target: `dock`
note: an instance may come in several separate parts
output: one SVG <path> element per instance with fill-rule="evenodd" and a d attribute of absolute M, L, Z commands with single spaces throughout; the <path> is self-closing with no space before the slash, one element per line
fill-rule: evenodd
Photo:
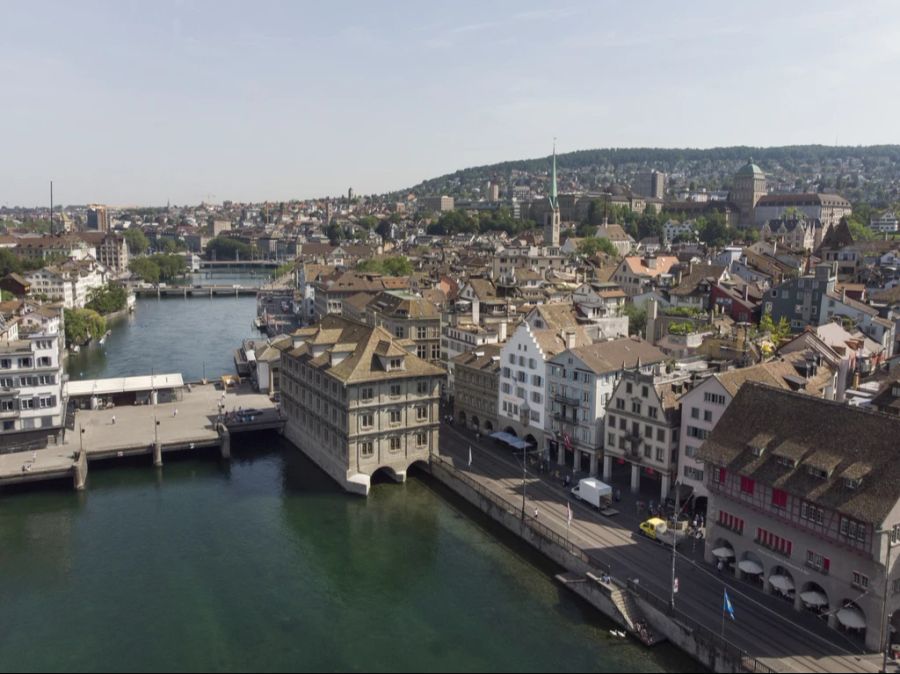
<path fill-rule="evenodd" d="M 67 431 L 63 444 L 32 451 L 0 454 L 0 486 L 51 480 L 71 479 L 75 489 L 85 489 L 90 462 L 145 455 L 152 457 L 153 466 L 162 466 L 165 453 L 219 448 L 223 458 L 230 458 L 232 435 L 261 431 L 282 431 L 284 423 L 279 410 L 267 395 L 252 392 L 247 384 L 237 390 L 225 393 L 213 384 L 198 384 L 185 391 L 182 400 L 154 405 L 128 405 L 99 410 L 80 410 L 76 413 L 74 428 Z M 225 416 L 220 415 L 220 403 L 224 403 Z"/>

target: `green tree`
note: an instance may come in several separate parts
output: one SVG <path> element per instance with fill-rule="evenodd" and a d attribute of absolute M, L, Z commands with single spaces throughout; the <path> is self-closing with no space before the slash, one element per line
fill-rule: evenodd
<path fill-rule="evenodd" d="M 218 260 L 234 260 L 239 257 L 243 260 L 248 260 L 252 258 L 253 252 L 252 248 L 247 244 L 226 236 L 220 235 L 207 244 L 206 253 L 209 260 L 214 257 Z"/>
<path fill-rule="evenodd" d="M 86 308 L 95 311 L 101 315 L 106 315 L 125 309 L 127 302 L 127 292 L 122 286 L 111 283 L 107 285 L 93 290 L 90 293 Z"/>
<path fill-rule="evenodd" d="M 357 266 L 357 271 L 369 273 L 374 273 L 392 276 L 409 276 L 413 271 L 412 265 L 408 259 L 404 256 L 390 257 L 377 259 L 373 258 L 360 262 Z"/>
<path fill-rule="evenodd" d="M 149 258 L 137 258 L 129 262 L 129 270 L 146 283 L 155 284 L 160 283 L 160 270 L 158 265 Z"/>
<path fill-rule="evenodd" d="M 357 223 L 362 227 L 370 231 L 374 229 L 378 226 L 379 222 L 378 218 L 371 215 L 367 215 L 362 217 L 358 219 Z"/>
<path fill-rule="evenodd" d="M 589 257 L 593 256 L 599 252 L 602 252 L 612 256 L 618 256 L 618 251 L 608 238 L 589 237 L 581 241 L 578 245 L 578 252 L 582 255 Z"/>
<path fill-rule="evenodd" d="M 624 310 L 625 315 L 629 317 L 629 335 L 635 335 L 642 336 L 646 330 L 647 322 L 647 313 L 645 308 L 639 307 L 630 302 L 625 305 Z"/>
<path fill-rule="evenodd" d="M 106 320 L 95 311 L 88 309 L 64 309 L 65 337 L 67 346 L 82 345 L 93 339 L 98 339 L 106 333 Z"/>
<path fill-rule="evenodd" d="M 147 252 L 149 248 L 149 241 L 142 230 L 133 227 L 126 230 L 124 237 L 130 253 L 133 255 L 141 255 Z"/>

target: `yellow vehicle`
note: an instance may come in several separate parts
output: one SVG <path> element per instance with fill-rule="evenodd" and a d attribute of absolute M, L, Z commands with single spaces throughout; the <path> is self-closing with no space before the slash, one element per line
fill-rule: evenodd
<path fill-rule="evenodd" d="M 640 524 L 640 532 L 647 537 L 661 544 L 671 546 L 677 539 L 675 534 L 668 526 L 665 520 L 654 517 L 645 521 Z"/>

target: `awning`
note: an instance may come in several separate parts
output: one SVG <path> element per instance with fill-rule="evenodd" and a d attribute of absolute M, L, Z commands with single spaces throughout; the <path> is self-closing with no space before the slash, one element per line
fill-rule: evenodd
<path fill-rule="evenodd" d="M 734 553 L 731 548 L 723 547 L 713 549 L 712 554 L 719 559 L 729 559 L 734 557 Z"/>
<path fill-rule="evenodd" d="M 769 578 L 770 585 L 784 593 L 786 593 L 794 590 L 795 586 L 793 582 L 789 577 L 782 575 L 774 575 Z"/>
<path fill-rule="evenodd" d="M 800 595 L 801 600 L 808 605 L 816 607 L 828 605 L 828 600 L 826 596 L 820 592 L 816 591 L 807 591 Z"/>
<path fill-rule="evenodd" d="M 763 569 L 761 565 L 753 560 L 746 559 L 739 562 L 738 566 L 741 571 L 748 574 L 753 575 L 758 575 L 763 573 Z"/>
<path fill-rule="evenodd" d="M 845 607 L 838 611 L 836 615 L 839 622 L 845 627 L 852 629 L 866 629 L 866 622 L 864 617 L 858 609 L 850 607 Z"/>
<path fill-rule="evenodd" d="M 525 440 L 522 440 L 511 434 L 501 431 L 490 434 L 491 438 L 501 441 L 517 449 L 523 449 L 527 448 L 528 444 Z"/>

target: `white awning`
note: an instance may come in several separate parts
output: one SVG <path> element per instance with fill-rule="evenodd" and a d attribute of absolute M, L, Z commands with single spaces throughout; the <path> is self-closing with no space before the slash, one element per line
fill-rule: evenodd
<path fill-rule="evenodd" d="M 738 566 L 741 571 L 748 574 L 753 575 L 758 575 L 763 573 L 763 569 L 761 565 L 752 560 L 746 559 L 739 562 Z"/>
<path fill-rule="evenodd" d="M 802 593 L 800 596 L 801 600 L 808 605 L 816 607 L 828 605 L 828 599 L 823 593 L 816 591 L 808 591 Z"/>
<path fill-rule="evenodd" d="M 838 611 L 836 615 L 839 622 L 844 626 L 851 629 L 866 629 L 866 622 L 864 617 L 858 609 L 850 607 L 845 607 Z"/>
<path fill-rule="evenodd" d="M 729 559 L 734 557 L 734 553 L 731 548 L 723 547 L 713 549 L 712 554 L 719 559 Z"/>
<path fill-rule="evenodd" d="M 769 578 L 769 582 L 771 586 L 785 593 L 795 590 L 795 586 L 792 580 L 788 576 L 780 575 L 774 575 Z"/>

